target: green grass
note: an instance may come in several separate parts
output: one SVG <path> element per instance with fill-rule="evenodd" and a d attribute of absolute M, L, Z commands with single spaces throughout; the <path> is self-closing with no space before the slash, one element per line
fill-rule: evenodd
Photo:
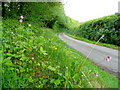
<path fill-rule="evenodd" d="M 85 38 L 81 38 L 74 35 L 68 34 L 70 33 L 64 33 L 67 35 L 75 39 L 76 39 L 90 43 L 95 44 L 96 44 L 96 41 L 92 41 Z M 109 44 L 98 42 L 97 45 L 102 46 L 103 46 L 114 49 L 119 50 L 120 50 L 120 47 L 119 47 L 115 45 Z"/>
<path fill-rule="evenodd" d="M 40 28 L 39 23 L 25 22 L 20 23 L 16 20 L 10 19 L 3 21 L 3 52 L 4 54 L 2 55 L 3 59 L 1 65 L 2 63 L 2 84 L 3 88 L 98 88 L 102 86 L 104 88 L 118 88 L 118 79 L 114 76 L 109 74 L 102 70 L 89 60 L 83 65 L 81 69 L 80 68 L 86 57 L 75 50 L 67 46 L 63 41 L 58 38 L 58 33 L 55 33 L 53 29 L 44 28 Z M 29 27 L 27 27 L 29 26 L 25 23 L 29 23 L 33 26 Z M 93 73 L 97 73 L 99 75 L 98 77 Z"/>

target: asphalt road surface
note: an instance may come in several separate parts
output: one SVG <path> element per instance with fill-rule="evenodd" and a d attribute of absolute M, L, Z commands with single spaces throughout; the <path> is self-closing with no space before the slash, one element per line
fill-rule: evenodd
<path fill-rule="evenodd" d="M 84 55 L 87 56 L 90 52 L 93 46 L 94 48 L 92 52 L 88 58 L 98 66 L 102 69 L 111 74 L 116 75 L 114 76 L 118 77 L 118 73 L 120 73 L 120 70 L 118 68 L 118 50 L 116 50 L 109 48 L 105 47 L 92 44 L 88 43 L 78 40 L 72 38 L 68 36 L 63 33 L 60 33 L 59 36 L 59 38 L 65 42 L 71 47 L 75 49 Z"/>

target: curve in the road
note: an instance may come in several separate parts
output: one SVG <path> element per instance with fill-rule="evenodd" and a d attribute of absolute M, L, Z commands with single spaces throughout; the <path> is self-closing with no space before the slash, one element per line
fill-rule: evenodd
<path fill-rule="evenodd" d="M 96 45 L 82 41 L 74 39 L 68 36 L 63 33 L 60 33 L 59 36 L 60 39 L 67 43 L 67 44 L 81 53 L 86 56 L 88 55 L 92 47 L 94 46 L 94 49 L 88 58 L 97 65 L 104 70 L 110 73 L 111 74 L 112 74 L 118 77 L 118 73 L 120 73 L 120 70 L 118 68 L 118 50 L 116 50 L 109 48 L 101 46 Z M 110 62 L 106 61 L 106 58 L 109 56 L 112 57 L 110 61 L 108 61 Z"/>

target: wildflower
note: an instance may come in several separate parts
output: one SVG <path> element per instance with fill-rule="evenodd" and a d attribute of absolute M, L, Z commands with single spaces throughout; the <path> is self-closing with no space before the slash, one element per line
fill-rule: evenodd
<path fill-rule="evenodd" d="M 34 59 L 34 57 L 31 58 Z"/>
<path fill-rule="evenodd" d="M 112 57 L 108 56 L 107 55 L 106 61 L 108 61 L 109 62 Z"/>
<path fill-rule="evenodd" d="M 25 17 L 21 16 L 19 17 L 22 19 Z"/>
<path fill-rule="evenodd" d="M 94 72 L 95 76 L 99 76 L 99 75 L 95 73 Z"/>
<path fill-rule="evenodd" d="M 57 48 L 54 49 L 57 50 Z"/>
<path fill-rule="evenodd" d="M 22 22 L 24 20 L 20 19 L 19 21 Z"/>
<path fill-rule="evenodd" d="M 29 28 L 31 25 L 32 24 L 28 24 Z"/>

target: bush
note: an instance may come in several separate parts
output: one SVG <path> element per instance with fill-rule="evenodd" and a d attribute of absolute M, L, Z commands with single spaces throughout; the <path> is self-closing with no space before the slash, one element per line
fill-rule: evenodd
<path fill-rule="evenodd" d="M 90 40 L 96 41 L 104 34 L 105 36 L 103 40 L 101 40 L 101 42 L 115 45 L 119 46 L 120 45 L 118 41 L 120 41 L 120 31 L 119 33 L 120 29 L 120 24 L 119 26 L 120 22 L 120 14 L 116 14 L 118 15 L 112 15 L 101 18 L 96 19 L 89 21 L 88 21 L 80 25 L 79 28 L 78 28 L 74 30 L 74 35 L 79 36 L 77 37 L 82 37 L 86 38 Z M 68 31 L 69 33 L 71 32 L 69 31 Z M 73 32 L 71 33 L 72 35 L 73 33 Z"/>

